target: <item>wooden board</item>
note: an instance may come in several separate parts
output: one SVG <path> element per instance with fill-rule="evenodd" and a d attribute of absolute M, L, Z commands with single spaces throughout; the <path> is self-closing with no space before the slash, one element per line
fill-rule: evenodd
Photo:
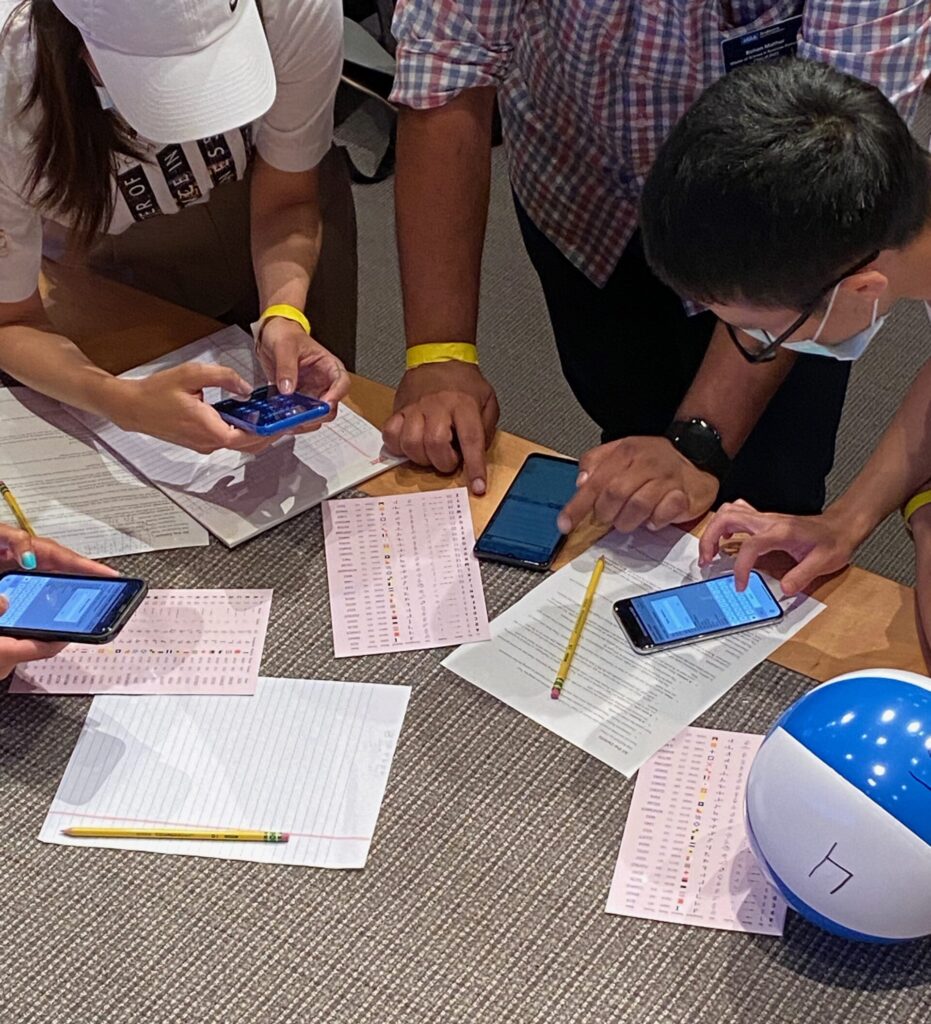
<path fill-rule="evenodd" d="M 821 681 L 846 671 L 878 666 L 925 672 L 915 627 L 913 590 L 853 566 L 822 584 L 814 594 L 828 606 L 820 616 L 772 655 L 774 662 Z M 48 264 L 42 288 L 52 319 L 100 365 L 116 374 L 212 332 L 219 326 L 215 321 L 81 270 Z M 528 453 L 552 451 L 511 434 L 500 431 L 489 452 L 488 494 L 470 499 L 476 533 L 481 531 Z M 405 464 L 370 481 L 361 488 L 371 496 L 465 485 L 459 474 L 444 477 L 432 471 Z M 349 406 L 380 427 L 390 414 L 393 390 L 354 374 Z M 572 535 L 557 564 L 564 564 L 604 533 L 604 529 L 588 523 Z"/>

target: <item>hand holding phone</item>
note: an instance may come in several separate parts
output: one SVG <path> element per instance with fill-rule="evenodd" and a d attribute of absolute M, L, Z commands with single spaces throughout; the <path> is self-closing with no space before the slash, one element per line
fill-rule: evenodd
<path fill-rule="evenodd" d="M 143 599 L 148 588 L 144 580 L 134 578 L 46 572 L 26 572 L 17 570 L 0 574 L 0 593 L 8 606 L 0 618 L 0 636 L 47 642 L 107 643 L 119 633 Z"/>
<path fill-rule="evenodd" d="M 753 571 L 745 591 L 737 592 L 733 573 L 619 601 L 614 604 L 614 613 L 636 653 L 647 654 L 776 622 L 783 617 L 783 611 L 760 574 Z"/>
<path fill-rule="evenodd" d="M 281 394 L 274 384 L 256 388 L 246 400 L 227 399 L 214 403 L 213 407 L 226 422 L 241 429 L 262 436 L 268 436 L 322 418 L 331 411 L 328 403 L 299 393 Z"/>

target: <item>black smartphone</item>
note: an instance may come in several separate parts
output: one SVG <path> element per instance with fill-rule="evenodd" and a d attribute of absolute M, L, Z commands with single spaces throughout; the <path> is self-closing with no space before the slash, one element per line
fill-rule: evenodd
<path fill-rule="evenodd" d="M 536 453 L 528 456 L 474 547 L 477 558 L 543 571 L 549 568 L 566 539 L 556 526 L 556 519 L 561 509 L 575 492 L 579 466 L 576 460 Z"/>
<path fill-rule="evenodd" d="M 118 634 L 146 595 L 147 583 L 137 578 L 16 571 L 0 573 L 0 592 L 9 602 L 8 610 L 0 616 L 0 636 L 37 640 L 99 644 L 109 642 Z"/>
<path fill-rule="evenodd" d="M 754 571 L 745 590 L 738 593 L 731 574 L 621 600 L 614 604 L 614 613 L 636 653 L 647 654 L 775 622 L 783 617 L 783 610 L 762 577 Z"/>
<path fill-rule="evenodd" d="M 212 405 L 225 421 L 244 430 L 263 436 L 267 436 L 321 418 L 329 413 L 330 407 L 328 403 L 296 392 L 288 395 L 281 394 L 274 385 L 266 385 L 254 390 L 247 400 L 225 399 Z"/>

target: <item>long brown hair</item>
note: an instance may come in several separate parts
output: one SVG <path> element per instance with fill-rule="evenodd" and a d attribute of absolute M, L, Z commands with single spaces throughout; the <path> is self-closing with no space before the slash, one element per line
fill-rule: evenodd
<path fill-rule="evenodd" d="M 35 73 L 23 107 L 23 113 L 35 109 L 40 117 L 32 138 L 30 167 L 26 184 L 31 200 L 44 212 L 68 215 L 76 244 L 86 247 L 110 222 L 114 205 L 112 181 L 118 155 L 139 156 L 131 129 L 112 112 L 102 109 L 90 69 L 84 57 L 85 46 L 79 30 L 64 17 L 52 0 L 24 0 L 10 15 L 10 20 L 28 10 L 30 32 L 35 44 Z"/>

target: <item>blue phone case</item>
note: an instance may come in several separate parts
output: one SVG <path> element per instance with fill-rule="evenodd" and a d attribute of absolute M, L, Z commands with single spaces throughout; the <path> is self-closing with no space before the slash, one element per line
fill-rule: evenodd
<path fill-rule="evenodd" d="M 212 405 L 226 422 L 256 435 L 267 436 L 321 418 L 329 413 L 330 407 L 327 403 L 311 397 L 297 393 L 282 396 L 274 385 L 267 385 L 255 390 L 247 400 L 225 399 Z"/>

